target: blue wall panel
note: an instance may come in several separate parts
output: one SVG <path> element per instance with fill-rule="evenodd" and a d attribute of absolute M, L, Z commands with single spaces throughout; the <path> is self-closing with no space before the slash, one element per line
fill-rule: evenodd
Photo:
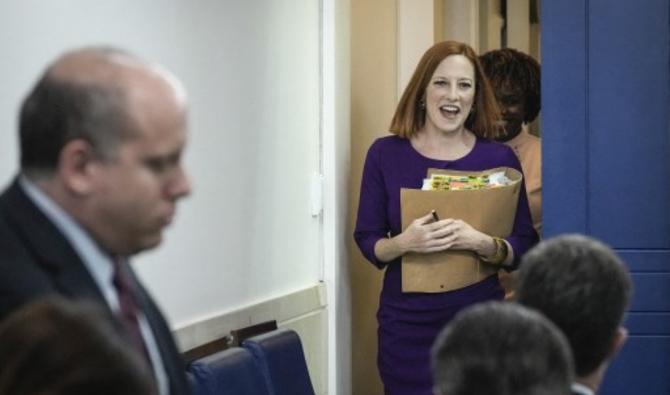
<path fill-rule="evenodd" d="M 545 237 L 569 231 L 587 232 L 586 218 L 588 177 L 587 158 L 588 147 L 587 128 L 587 56 L 586 8 L 583 0 L 543 1 L 541 21 L 543 30 L 542 41 L 542 101 L 543 193 L 543 231 Z M 569 179 L 569 187 L 565 186 Z"/>
<path fill-rule="evenodd" d="M 670 273 L 640 273 L 632 272 L 632 276 L 634 285 L 634 292 L 630 307 L 630 311 L 639 312 L 670 312 Z"/>
<path fill-rule="evenodd" d="M 629 331 L 631 336 L 646 335 L 666 335 L 670 333 L 670 312 L 649 313 L 649 312 L 642 313 L 632 312 L 628 312 L 625 322 L 625 326 Z"/>
<path fill-rule="evenodd" d="M 668 106 L 668 92 L 669 76 L 668 69 L 669 49 L 667 41 L 669 34 L 667 1 L 624 1 L 590 0 L 588 24 L 589 71 L 588 75 L 589 139 L 589 223 L 592 234 L 604 239 L 617 248 L 670 248 L 670 142 Z"/>
<path fill-rule="evenodd" d="M 610 367 L 599 395 L 622 395 L 627 394 L 670 395 L 670 257 L 670 2 L 665 0 L 623 1 L 599 0 L 569 0 L 542 2 L 542 42 L 543 224 L 546 237 L 567 232 L 579 232 L 594 236 L 613 246 L 629 266 L 635 286 L 634 296 L 625 323 L 630 332 L 629 340 Z"/>
<path fill-rule="evenodd" d="M 639 336 L 630 338 L 617 357 L 612 361 L 598 395 L 609 395 L 613 394 L 628 395 L 670 395 L 670 381 L 666 372 L 670 366 L 670 337 L 664 336 Z"/>
<path fill-rule="evenodd" d="M 630 250 L 616 250 L 617 254 L 624 260 L 626 261 L 631 271 L 638 272 L 670 272 L 670 250 L 654 250 L 632 249 Z"/>

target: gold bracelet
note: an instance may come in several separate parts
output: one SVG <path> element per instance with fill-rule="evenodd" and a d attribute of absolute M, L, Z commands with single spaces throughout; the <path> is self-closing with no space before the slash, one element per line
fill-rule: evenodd
<path fill-rule="evenodd" d="M 496 237 L 492 237 L 495 244 L 496 249 L 494 254 L 490 257 L 480 256 L 481 260 L 487 263 L 495 265 L 499 265 L 503 263 L 507 257 L 508 253 L 508 248 L 506 243 L 503 239 Z"/>

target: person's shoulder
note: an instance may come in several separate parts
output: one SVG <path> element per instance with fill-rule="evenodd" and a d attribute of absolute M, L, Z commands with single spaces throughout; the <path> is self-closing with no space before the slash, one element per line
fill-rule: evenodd
<path fill-rule="evenodd" d="M 27 200 L 27 196 L 20 185 L 20 177 L 21 176 L 17 175 L 5 184 L 0 191 L 0 210 L 8 211 L 12 211 L 17 210 L 15 206 L 19 203 L 25 202 Z"/>
<path fill-rule="evenodd" d="M 17 180 L 15 177 L 15 179 L 7 184 L 2 185 L 2 187 L 0 187 L 0 203 L 2 203 L 8 199 L 8 195 L 12 193 L 17 187 Z"/>
<path fill-rule="evenodd" d="M 527 164 L 534 163 L 540 164 L 542 152 L 541 142 L 541 138 L 535 135 L 531 134 L 525 129 L 520 135 L 505 144 L 509 146 L 517 153 L 520 160 Z"/>
<path fill-rule="evenodd" d="M 490 139 L 481 138 L 477 138 L 477 143 L 479 147 L 479 150 L 487 154 L 502 157 L 511 155 L 514 156 L 514 151 L 510 147 L 503 143 Z"/>
<path fill-rule="evenodd" d="M 37 261 L 33 252 L 29 250 L 29 247 L 8 223 L 5 218 L 0 218 L 0 273 L 0 292 L 3 296 L 0 300 L 0 322 L 6 315 L 26 301 L 54 292 L 54 288 L 50 272 L 45 270 Z"/>
<path fill-rule="evenodd" d="M 0 193 L 0 231 L 7 228 L 11 226 L 12 222 L 8 217 L 11 212 L 15 212 L 16 210 L 13 203 L 17 198 L 22 198 L 18 190 L 18 185 L 16 180 L 9 185 L 4 188 Z"/>
<path fill-rule="evenodd" d="M 406 145 L 409 141 L 396 135 L 391 134 L 376 138 L 372 144 L 371 148 L 374 147 L 377 149 L 381 149 L 398 147 Z"/>
<path fill-rule="evenodd" d="M 489 167 L 497 167 L 504 166 L 516 168 L 520 168 L 519 160 L 518 159 L 512 148 L 501 142 L 493 140 L 481 138 L 478 138 L 477 141 L 479 156 L 489 163 Z"/>
<path fill-rule="evenodd" d="M 0 278 L 0 284 L 4 284 L 7 281 L 13 282 L 19 277 L 24 277 L 37 278 L 47 274 L 39 265 L 34 253 L 31 249 L 31 244 L 26 242 L 22 236 L 6 217 L 0 216 L 0 270 L 3 274 Z"/>
<path fill-rule="evenodd" d="M 541 138 L 532 134 L 528 134 L 527 147 L 526 151 L 527 151 L 525 155 L 538 161 L 541 160 L 542 154 L 542 149 L 541 144 L 542 146 Z"/>
<path fill-rule="evenodd" d="M 19 178 L 17 177 L 0 192 L 0 230 L 7 231 L 14 233 L 17 240 L 21 237 L 27 235 L 31 236 L 36 235 L 35 230 L 37 228 L 42 233 L 41 223 L 34 221 L 36 209 L 19 183 Z"/>
<path fill-rule="evenodd" d="M 37 240 L 43 240 L 45 234 L 43 223 L 34 221 L 34 212 L 27 211 L 25 207 L 28 203 L 27 198 L 15 179 L 0 195 L 0 272 L 5 273 L 0 278 L 0 284 L 19 283 L 18 279 L 28 279 L 44 277 L 47 272 L 40 267 L 33 242 Z"/>
<path fill-rule="evenodd" d="M 540 137 L 533 134 L 527 133 L 526 137 L 527 141 L 527 144 L 535 148 L 539 148 L 541 145 L 541 139 Z"/>
<path fill-rule="evenodd" d="M 374 155 L 380 155 L 384 156 L 389 155 L 395 155 L 399 153 L 399 151 L 405 149 L 409 143 L 409 140 L 399 137 L 395 135 L 387 135 L 385 136 L 376 138 L 371 145 L 369 149 L 369 152 Z"/>

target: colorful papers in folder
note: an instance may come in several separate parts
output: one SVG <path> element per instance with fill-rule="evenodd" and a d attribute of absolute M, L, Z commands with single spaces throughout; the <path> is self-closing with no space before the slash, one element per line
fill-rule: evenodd
<path fill-rule="evenodd" d="M 474 190 L 495 188 L 511 184 L 513 182 L 507 178 L 504 171 L 480 175 L 446 174 L 431 174 L 430 177 L 423 180 L 422 190 Z"/>
<path fill-rule="evenodd" d="M 504 238 L 511 234 L 515 220 L 520 191 L 523 184 L 522 174 L 514 168 L 499 167 L 480 171 L 461 171 L 450 169 L 427 169 L 424 190 L 401 188 L 401 222 L 403 231 L 415 220 L 434 210 L 442 219 L 453 218 L 463 220 L 478 231 L 494 236 Z M 428 253 L 406 253 L 402 258 L 402 292 L 426 292 L 431 293 L 451 291 L 474 284 L 497 272 L 499 267 L 483 262 L 473 251 L 450 249 L 443 251 Z"/>

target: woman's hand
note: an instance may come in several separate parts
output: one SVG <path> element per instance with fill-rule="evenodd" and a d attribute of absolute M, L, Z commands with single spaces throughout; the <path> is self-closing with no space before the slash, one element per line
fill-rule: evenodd
<path fill-rule="evenodd" d="M 449 230 L 445 227 L 454 220 L 443 220 L 435 222 L 432 214 L 427 214 L 426 216 L 416 219 L 400 234 L 396 238 L 404 253 L 411 252 L 423 253 L 438 252 L 449 248 L 453 241 L 449 236 Z"/>
<path fill-rule="evenodd" d="M 375 246 L 375 254 L 380 261 L 387 262 L 392 260 L 409 252 L 424 253 L 438 252 L 450 249 L 469 250 L 483 256 L 489 256 L 495 254 L 496 246 L 493 238 L 473 228 L 466 222 L 449 218 L 435 222 L 430 213 L 413 221 L 403 232 L 392 238 L 379 240 Z"/>
<path fill-rule="evenodd" d="M 454 219 L 445 219 L 435 224 L 444 222 L 444 226 L 441 230 L 446 233 L 444 240 L 449 242 L 447 249 L 468 250 L 476 253 L 481 256 L 490 256 L 496 253 L 496 244 L 492 237 L 475 229 L 465 221 Z"/>

